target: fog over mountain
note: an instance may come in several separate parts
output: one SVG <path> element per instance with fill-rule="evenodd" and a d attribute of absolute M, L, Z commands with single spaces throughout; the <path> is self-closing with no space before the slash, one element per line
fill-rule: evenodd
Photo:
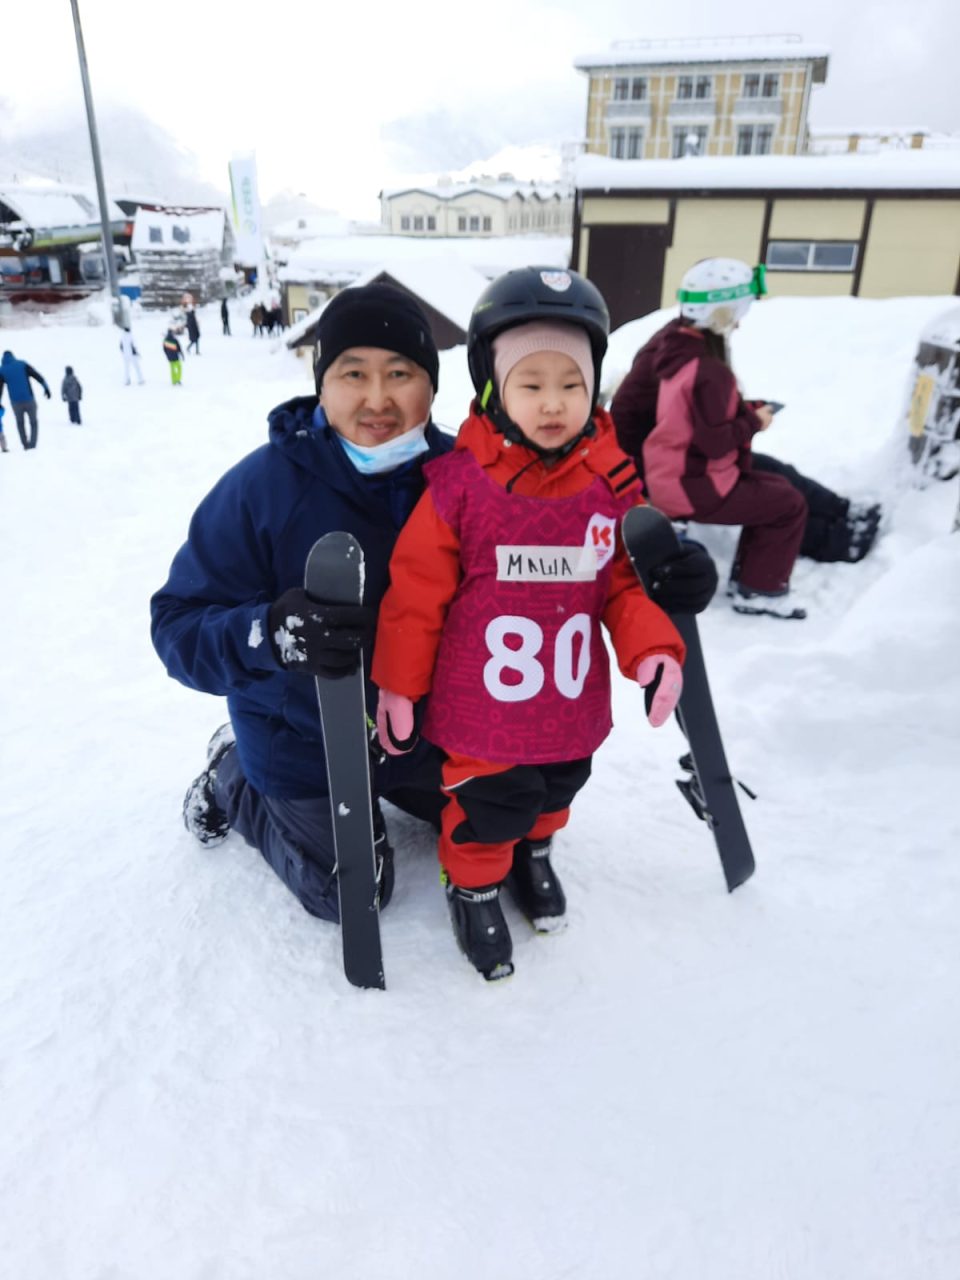
<path fill-rule="evenodd" d="M 194 204 L 224 204 L 230 196 L 225 163 L 223 187 L 218 187 L 200 176 L 194 153 L 177 143 L 170 134 L 141 111 L 108 104 L 97 110 L 97 126 L 106 186 L 111 197 L 128 196 Z M 91 188 L 95 183 L 86 118 L 82 112 L 44 120 L 36 129 L 25 129 L 22 121 L 14 125 L 12 110 L 0 99 L 0 181 L 22 183 L 43 179 Z"/>

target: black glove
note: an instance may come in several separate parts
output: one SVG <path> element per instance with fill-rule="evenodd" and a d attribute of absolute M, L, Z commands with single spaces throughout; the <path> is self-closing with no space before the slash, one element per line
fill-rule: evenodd
<path fill-rule="evenodd" d="M 718 576 L 715 564 L 705 548 L 697 542 L 683 539 L 677 552 L 650 570 L 650 597 L 668 613 L 695 614 L 704 610 L 710 602 L 718 586 Z"/>
<path fill-rule="evenodd" d="M 50 398 L 51 400 L 51 393 L 48 388 L 44 389 L 45 398 L 49 400 Z"/>
<path fill-rule="evenodd" d="M 335 678 L 355 673 L 358 668 L 361 649 L 371 644 L 375 633 L 376 613 L 363 605 L 325 603 L 312 600 L 302 588 L 291 588 L 270 606 L 268 621 L 270 643 L 277 661 L 286 669 L 310 675 Z"/>

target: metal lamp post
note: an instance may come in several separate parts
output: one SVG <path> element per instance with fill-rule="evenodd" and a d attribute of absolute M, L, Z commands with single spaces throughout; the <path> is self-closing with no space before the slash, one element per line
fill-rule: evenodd
<path fill-rule="evenodd" d="M 120 294 L 107 199 L 105 189 L 94 108 L 77 0 L 71 0 L 71 4 L 90 140 L 100 214 L 103 250 L 110 290 L 113 298 L 113 316 L 115 324 L 122 325 L 125 319 L 123 301 Z"/>

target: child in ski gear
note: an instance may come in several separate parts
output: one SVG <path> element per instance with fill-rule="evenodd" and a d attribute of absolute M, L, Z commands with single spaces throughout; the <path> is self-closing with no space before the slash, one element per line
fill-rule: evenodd
<path fill-rule="evenodd" d="M 170 366 L 171 380 L 173 386 L 181 386 L 183 351 L 172 326 L 169 326 L 163 341 L 163 350 Z"/>
<path fill-rule="evenodd" d="M 363 646 L 367 664 L 379 601 L 387 587 L 389 559 L 397 532 L 423 492 L 423 463 L 450 450 L 453 442 L 430 421 L 438 376 L 438 352 L 423 310 L 409 295 L 379 284 L 345 289 L 328 304 L 320 319 L 315 395 L 295 398 L 269 413 L 270 441 L 228 471 L 198 507 L 166 583 L 151 601 L 153 642 L 170 675 L 189 687 L 226 697 L 233 729 L 218 730 L 209 746 L 206 767 L 192 783 L 183 802 L 187 830 L 208 847 L 221 843 L 232 829 L 257 850 L 310 914 L 329 921 L 339 920 L 338 886 L 324 744 L 313 676 L 355 673 Z M 378 797 L 438 826 L 442 800 L 437 753 L 425 743 L 406 757 L 381 761 L 372 770 L 373 814 L 381 908 L 390 897 L 394 864 Z M 349 607 L 316 603 L 303 592 L 304 568 L 311 546 L 329 531 L 347 531 L 359 541 L 366 561 L 363 603 Z M 367 684 L 368 708 L 375 711 L 375 690 Z"/>
<path fill-rule="evenodd" d="M 139 353 L 134 341 L 129 327 L 124 325 L 119 343 L 124 365 L 125 385 L 131 385 L 131 371 L 136 373 L 138 383 L 142 385 L 144 381 L 139 362 Z"/>
<path fill-rule="evenodd" d="M 61 397 L 68 405 L 69 419 L 71 423 L 81 424 L 80 407 L 80 401 L 82 397 L 82 387 L 75 375 L 72 366 L 66 366 L 61 388 Z"/>
<path fill-rule="evenodd" d="M 743 401 L 728 359 L 728 340 L 755 298 L 765 293 L 764 272 L 736 260 L 717 258 L 698 262 L 685 273 L 679 292 L 681 314 L 656 333 L 635 356 L 632 368 L 615 393 L 610 407 L 621 446 L 636 461 L 652 502 L 671 517 L 709 523 L 743 525 L 731 584 L 740 608 L 747 611 L 750 597 L 768 597 L 758 606 L 791 613 L 790 603 L 771 604 L 770 598 L 786 596 L 793 565 L 799 553 L 821 561 L 861 559 L 868 551 L 879 527 L 880 507 L 860 508 L 775 458 L 753 452 L 753 436 L 769 427 L 774 414 L 764 401 Z"/>
<path fill-rule="evenodd" d="M 372 675 L 381 690 L 377 724 L 381 743 L 390 754 L 405 748 L 414 731 L 414 704 L 429 694 L 422 735 L 443 750 L 443 788 L 449 799 L 441 818 L 439 855 L 456 936 L 467 957 L 488 980 L 512 973 L 512 945 L 499 901 L 500 886 L 507 878 L 524 914 L 542 931 L 562 925 L 566 900 L 549 858 L 551 837 L 567 823 L 571 801 L 590 775 L 591 757 L 611 729 L 609 666 L 599 624 L 605 623 L 624 676 L 652 689 L 651 724 L 666 721 L 679 699 L 684 645 L 668 616 L 644 594 L 618 536 L 621 517 L 641 497 L 635 469 L 616 444 L 611 419 L 597 404 L 600 365 L 607 345 L 608 313 L 600 293 L 575 272 L 523 267 L 494 281 L 481 296 L 469 324 L 468 359 L 477 395 L 451 454 L 425 467 L 427 490 L 400 534 L 390 565 L 391 585 L 381 605 Z"/>
<path fill-rule="evenodd" d="M 46 399 L 52 398 L 49 386 L 41 374 L 25 361 L 16 358 L 11 351 L 6 350 L 0 360 L 0 396 L 6 385 L 22 445 L 25 450 L 35 448 L 37 443 L 38 429 L 37 406 L 30 384 L 32 379 L 42 386 Z M 24 425 L 25 418 L 29 421 L 30 427 L 29 435 Z"/>

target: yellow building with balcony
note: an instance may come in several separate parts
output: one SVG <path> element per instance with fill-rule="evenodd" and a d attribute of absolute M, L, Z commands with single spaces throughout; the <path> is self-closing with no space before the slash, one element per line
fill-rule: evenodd
<path fill-rule="evenodd" d="M 812 88 L 826 81 L 829 50 L 804 43 L 798 35 L 758 36 L 617 41 L 606 52 L 578 57 L 573 65 L 588 76 L 585 152 L 621 159 L 669 159 L 687 156 L 794 155 L 806 151 L 808 109 Z"/>

